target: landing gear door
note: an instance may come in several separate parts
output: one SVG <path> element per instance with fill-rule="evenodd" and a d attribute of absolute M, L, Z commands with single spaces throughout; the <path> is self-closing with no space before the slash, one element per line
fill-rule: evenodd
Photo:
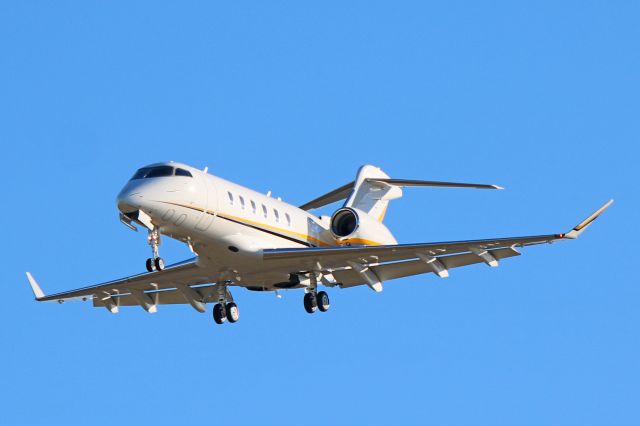
<path fill-rule="evenodd" d="M 198 197 L 202 202 L 201 208 L 204 210 L 201 214 L 194 228 L 199 231 L 207 231 L 213 222 L 217 208 L 217 202 L 216 189 L 212 179 L 205 173 L 202 173 L 198 178 L 199 182 L 198 189 L 201 195 Z"/>

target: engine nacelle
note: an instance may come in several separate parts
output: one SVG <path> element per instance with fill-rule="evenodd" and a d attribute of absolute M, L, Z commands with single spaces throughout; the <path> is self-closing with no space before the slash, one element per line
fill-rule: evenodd
<path fill-rule="evenodd" d="M 356 208 L 346 207 L 336 211 L 331 218 L 330 229 L 332 235 L 340 245 L 388 245 L 397 244 L 397 242 L 387 227 L 366 213 Z"/>

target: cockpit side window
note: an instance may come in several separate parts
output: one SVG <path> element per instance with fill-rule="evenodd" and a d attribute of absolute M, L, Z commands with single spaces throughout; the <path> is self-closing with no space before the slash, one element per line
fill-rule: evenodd
<path fill-rule="evenodd" d="M 177 168 L 175 172 L 175 175 L 178 176 L 193 177 L 191 173 L 191 172 L 188 171 L 184 169 L 178 168 Z"/>
<path fill-rule="evenodd" d="M 142 179 L 146 176 L 150 169 L 151 168 L 141 168 L 135 173 L 131 179 L 131 180 Z"/>

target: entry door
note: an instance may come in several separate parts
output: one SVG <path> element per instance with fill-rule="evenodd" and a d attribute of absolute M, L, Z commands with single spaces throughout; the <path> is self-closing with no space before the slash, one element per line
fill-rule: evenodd
<path fill-rule="evenodd" d="M 217 208 L 217 202 L 216 189 L 212 179 L 207 174 L 200 177 L 201 184 L 199 186 L 199 190 L 203 191 L 203 196 L 198 198 L 204 199 L 203 207 L 205 210 L 201 215 L 194 228 L 199 231 L 207 231 L 213 222 Z"/>

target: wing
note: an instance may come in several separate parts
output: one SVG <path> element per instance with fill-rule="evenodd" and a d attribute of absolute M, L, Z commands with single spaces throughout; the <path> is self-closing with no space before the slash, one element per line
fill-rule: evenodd
<path fill-rule="evenodd" d="M 403 245 L 341 247 L 265 250 L 264 259 L 270 268 L 285 269 L 289 267 L 290 271 L 307 272 L 312 271 L 321 273 L 324 277 L 325 284 L 340 284 L 344 287 L 362 284 L 367 284 L 376 291 L 380 291 L 384 280 L 423 273 L 432 272 L 441 277 L 448 277 L 448 269 L 483 262 L 492 267 L 497 266 L 500 259 L 520 255 L 516 248 L 577 238 L 614 200 L 610 200 L 598 210 L 567 233 L 505 238 Z"/>
<path fill-rule="evenodd" d="M 93 300 L 94 306 L 103 306 L 113 312 L 117 312 L 119 306 L 139 305 L 151 312 L 155 312 L 157 304 L 189 303 L 199 311 L 204 312 L 204 305 L 213 295 L 211 283 L 216 282 L 219 278 L 215 272 L 208 270 L 199 263 L 197 257 L 170 266 L 161 271 L 140 274 L 82 288 L 46 296 L 30 272 L 26 272 L 28 279 L 37 301 L 56 301 L 60 303 L 71 300 Z M 210 286 L 201 286 L 208 283 Z"/>

